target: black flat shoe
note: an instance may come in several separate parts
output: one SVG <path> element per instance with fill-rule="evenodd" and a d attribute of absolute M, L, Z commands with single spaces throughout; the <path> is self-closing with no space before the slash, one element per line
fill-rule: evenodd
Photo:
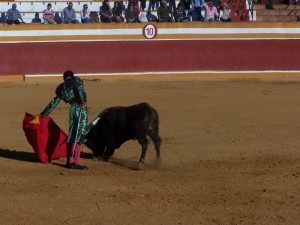
<path fill-rule="evenodd" d="M 71 168 L 71 163 L 66 162 L 68 163 L 66 163 L 66 168 Z"/>
<path fill-rule="evenodd" d="M 70 168 L 75 169 L 88 170 L 89 168 L 83 165 L 81 166 L 77 164 L 74 162 L 70 164 Z"/>

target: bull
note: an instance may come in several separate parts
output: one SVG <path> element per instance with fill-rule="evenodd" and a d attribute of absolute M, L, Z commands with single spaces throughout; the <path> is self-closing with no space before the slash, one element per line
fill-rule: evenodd
<path fill-rule="evenodd" d="M 161 162 L 160 153 L 160 148 L 162 141 L 159 135 L 159 119 L 157 111 L 147 103 L 142 103 L 126 107 L 112 107 L 107 109 L 105 114 L 101 118 L 94 127 L 92 127 L 85 137 L 86 138 L 84 143 L 94 154 L 99 160 L 107 161 L 114 153 L 115 149 L 119 149 L 122 144 L 131 139 L 135 140 L 136 139 L 142 147 L 142 152 L 138 163 L 143 166 L 148 146 L 150 137 L 154 144 L 156 152 L 156 158 L 157 162 Z"/>

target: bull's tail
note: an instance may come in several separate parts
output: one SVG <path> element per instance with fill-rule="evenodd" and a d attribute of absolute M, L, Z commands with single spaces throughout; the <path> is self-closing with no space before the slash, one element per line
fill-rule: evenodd
<path fill-rule="evenodd" d="M 155 148 L 157 155 L 157 161 L 160 162 L 160 148 L 162 141 L 162 140 L 159 135 L 159 117 L 157 111 L 149 105 L 147 104 L 149 115 L 149 127 L 148 134 L 153 142 L 155 146 Z"/>
<path fill-rule="evenodd" d="M 145 110 L 145 120 L 147 123 L 149 131 L 150 130 L 158 134 L 159 130 L 159 117 L 157 111 L 153 108 L 147 103 L 141 103 L 143 106 Z"/>

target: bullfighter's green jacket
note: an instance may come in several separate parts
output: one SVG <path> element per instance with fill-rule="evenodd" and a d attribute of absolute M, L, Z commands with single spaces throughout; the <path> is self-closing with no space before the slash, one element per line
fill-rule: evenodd
<path fill-rule="evenodd" d="M 42 117 L 46 116 L 51 113 L 58 104 L 61 99 L 68 104 L 72 105 L 70 109 L 69 136 L 66 142 L 71 144 L 76 142 L 79 143 L 83 143 L 86 130 L 87 122 L 87 115 L 86 100 L 87 102 L 86 94 L 84 88 L 83 81 L 79 78 L 75 76 L 75 81 L 72 86 L 68 86 L 66 82 L 64 82 L 57 87 L 56 92 L 56 97 L 54 97 L 41 114 Z M 75 136 L 77 132 L 77 137 Z"/>

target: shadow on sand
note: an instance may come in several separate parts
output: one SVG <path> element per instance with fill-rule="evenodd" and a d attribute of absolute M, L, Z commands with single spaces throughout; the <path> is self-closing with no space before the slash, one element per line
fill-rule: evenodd
<path fill-rule="evenodd" d="M 117 165 L 121 167 L 127 168 L 133 170 L 143 170 L 144 168 L 144 166 L 143 165 L 139 165 L 135 162 L 130 161 L 121 159 L 111 158 L 107 161 L 110 163 Z"/>
<path fill-rule="evenodd" d="M 51 164 L 65 168 L 66 168 L 66 157 L 60 159 L 63 159 L 61 160 L 53 160 L 52 159 Z M 93 158 L 93 154 L 85 152 L 81 152 L 81 159 L 91 159 Z"/>
<path fill-rule="evenodd" d="M 37 158 L 35 154 L 35 153 L 28 152 L 24 152 L 15 150 L 1 149 L 0 147 L 0 157 L 10 159 L 22 161 L 33 162 L 40 162 Z"/>
<path fill-rule="evenodd" d="M 22 161 L 33 162 L 40 162 L 36 156 L 34 152 L 25 152 L 21 151 L 4 149 L 0 148 L 0 157 L 10 159 Z M 81 158 L 88 159 L 92 159 L 93 155 L 93 154 L 84 152 L 86 153 L 81 153 Z"/>

